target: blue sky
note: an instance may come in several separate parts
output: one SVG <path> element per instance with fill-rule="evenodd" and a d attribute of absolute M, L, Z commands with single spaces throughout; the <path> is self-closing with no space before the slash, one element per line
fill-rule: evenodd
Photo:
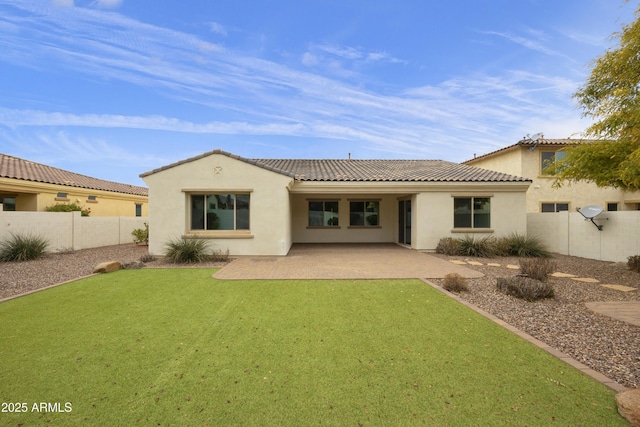
<path fill-rule="evenodd" d="M 513 144 L 526 135 L 541 132 L 548 138 L 565 138 L 583 131 L 589 125 L 571 96 L 589 74 L 592 60 L 616 43 L 609 36 L 633 19 L 637 2 L 618 0 L 460 0 L 456 1 L 296 0 L 183 0 L 0 0 L 0 152 L 107 180 L 143 185 L 139 173 L 218 148 L 249 158 L 348 158 L 441 159 L 458 162 Z"/>

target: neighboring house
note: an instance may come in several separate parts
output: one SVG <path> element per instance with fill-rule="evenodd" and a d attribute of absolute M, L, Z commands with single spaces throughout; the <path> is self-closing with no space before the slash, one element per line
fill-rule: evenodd
<path fill-rule="evenodd" d="M 286 255 L 293 243 L 374 242 L 396 242 L 420 250 L 434 250 L 439 240 L 444 237 L 474 233 L 500 235 L 526 232 L 525 194 L 531 180 L 515 176 L 439 160 L 361 160 L 247 159 L 217 149 L 140 175 L 149 187 L 150 254 L 162 254 L 168 241 L 182 237 L 209 239 L 213 248 L 235 255 Z"/>
<path fill-rule="evenodd" d="M 90 216 L 148 216 L 148 188 L 97 179 L 49 166 L 7 155 L 0 154 L 0 210 L 9 211 L 45 211 L 45 208 L 56 204 L 75 203 L 85 209 L 90 209 Z"/>
<path fill-rule="evenodd" d="M 533 182 L 527 193 L 527 213 L 545 212 L 574 211 L 579 208 L 590 205 L 597 205 L 608 211 L 629 210 L 640 210 L 640 192 L 627 192 L 612 187 L 600 188 L 593 183 L 583 182 L 565 183 L 559 188 L 554 188 L 555 177 L 544 172 L 545 168 L 557 158 L 561 159 L 564 155 L 563 148 L 580 143 L 588 143 L 590 141 L 566 139 L 546 139 L 542 138 L 535 141 L 525 139 L 502 149 L 462 162 L 464 164 L 529 178 Z"/>

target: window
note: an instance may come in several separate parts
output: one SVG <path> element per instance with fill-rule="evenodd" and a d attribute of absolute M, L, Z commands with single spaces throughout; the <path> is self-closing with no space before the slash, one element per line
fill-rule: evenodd
<path fill-rule="evenodd" d="M 190 196 L 191 204 L 191 230 L 249 230 L 249 194 L 217 193 L 211 194 L 194 194 Z"/>
<path fill-rule="evenodd" d="M 55 200 L 60 201 L 68 201 L 68 194 L 63 192 L 58 192 L 56 196 Z"/>
<path fill-rule="evenodd" d="M 311 227 L 324 227 L 331 226 L 336 227 L 339 225 L 338 218 L 338 201 L 309 201 L 309 220 L 308 225 Z"/>
<path fill-rule="evenodd" d="M 607 203 L 607 211 L 618 211 L 618 203 L 616 202 L 609 202 L 611 203 Z"/>
<path fill-rule="evenodd" d="M 569 209 L 569 203 L 567 202 L 555 202 L 553 203 L 542 203 L 541 206 L 541 212 L 555 212 L 568 211 Z"/>
<path fill-rule="evenodd" d="M 89 195 L 87 198 L 88 201 L 96 201 L 97 197 L 98 196 L 93 195 Z"/>
<path fill-rule="evenodd" d="M 555 171 L 553 168 L 547 169 L 550 165 L 556 161 L 559 161 L 566 157 L 566 153 L 562 151 L 552 152 L 546 152 L 542 151 L 541 154 L 541 175 L 555 175 Z"/>
<path fill-rule="evenodd" d="M 379 226 L 379 201 L 350 201 L 350 226 L 356 226 L 375 227 Z"/>
<path fill-rule="evenodd" d="M 454 200 L 454 228 L 490 228 L 490 197 L 456 197 Z"/>
<path fill-rule="evenodd" d="M 142 215 L 142 204 L 135 203 L 135 216 L 137 217 L 141 217 Z"/>
<path fill-rule="evenodd" d="M 15 211 L 16 209 L 16 198 L 14 197 L 0 197 L 0 210 L 5 211 Z"/>

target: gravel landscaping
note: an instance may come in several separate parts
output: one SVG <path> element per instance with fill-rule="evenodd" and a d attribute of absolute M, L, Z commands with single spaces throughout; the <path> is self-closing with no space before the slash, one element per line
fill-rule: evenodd
<path fill-rule="evenodd" d="M 640 327 L 610 318 L 591 311 L 585 306 L 585 302 L 612 301 L 640 301 L 640 274 L 628 270 L 625 263 L 614 263 L 554 254 L 557 272 L 572 274 L 580 278 L 596 278 L 600 283 L 579 282 L 570 278 L 549 277 L 555 292 L 555 298 L 533 302 L 529 302 L 505 295 L 496 290 L 496 278 L 517 275 L 520 270 L 508 269 L 506 265 L 518 265 L 518 258 L 501 257 L 492 259 L 456 257 L 432 254 L 437 257 L 450 260 L 476 261 L 485 265 L 480 266 L 466 265 L 466 267 L 483 272 L 485 277 L 467 280 L 469 291 L 460 293 L 461 298 L 507 322 L 628 388 L 640 388 Z M 637 290 L 627 292 L 606 288 L 602 284 L 612 284 L 632 287 Z M 442 280 L 429 280 L 441 286 Z M 500 267 L 486 265 L 490 263 L 500 264 Z"/>
<path fill-rule="evenodd" d="M 640 388 L 640 327 L 616 320 L 593 312 L 585 306 L 585 302 L 610 301 L 640 301 L 640 274 L 628 270 L 625 264 L 605 262 L 559 255 L 555 255 L 556 271 L 586 278 L 596 278 L 600 283 L 579 282 L 568 278 L 550 278 L 555 290 L 555 299 L 528 302 L 502 294 L 496 290 L 496 278 L 515 275 L 520 271 L 505 267 L 518 264 L 518 258 L 494 258 L 490 259 L 457 257 L 432 254 L 437 257 L 448 260 L 476 261 L 484 265 L 466 265 L 466 267 L 483 272 L 485 277 L 466 280 L 470 291 L 459 294 L 462 298 L 546 343 L 623 385 L 632 388 Z M 25 262 L 0 264 L 0 299 L 17 295 L 92 274 L 94 267 L 101 262 L 113 260 L 125 263 L 139 261 L 147 252 L 146 246 L 120 245 L 108 247 L 89 249 L 66 253 L 48 254 L 41 259 Z M 627 292 L 606 288 L 601 284 L 612 284 L 632 287 L 637 290 Z M 177 266 L 157 260 L 146 263 L 147 267 L 168 268 Z M 213 263 L 189 265 L 176 265 L 180 267 L 220 267 L 225 264 Z M 490 262 L 501 266 L 486 266 Z M 435 283 L 442 284 L 437 280 L 430 280 Z"/>

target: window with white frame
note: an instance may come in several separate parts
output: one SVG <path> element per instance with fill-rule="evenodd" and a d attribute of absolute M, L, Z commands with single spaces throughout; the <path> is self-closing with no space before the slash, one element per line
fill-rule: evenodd
<path fill-rule="evenodd" d="M 308 224 L 311 227 L 335 227 L 339 226 L 338 215 L 339 202 L 336 200 L 313 200 L 308 202 L 309 211 Z"/>
<path fill-rule="evenodd" d="M 379 212 L 379 201 L 375 200 L 353 200 L 349 202 L 350 208 L 350 226 L 376 227 L 380 225 Z"/>
<path fill-rule="evenodd" d="M 568 211 L 569 209 L 569 203 L 567 202 L 544 202 L 546 203 L 541 203 L 541 212 L 545 213 L 554 212 Z"/>
<path fill-rule="evenodd" d="M 206 194 L 190 194 L 190 226 L 191 230 L 225 230 L 229 231 L 240 230 L 249 230 L 249 226 L 250 198 L 249 194 L 219 193 L 210 193 Z"/>
<path fill-rule="evenodd" d="M 491 220 L 491 197 L 454 197 L 454 228 L 490 228 Z"/>

